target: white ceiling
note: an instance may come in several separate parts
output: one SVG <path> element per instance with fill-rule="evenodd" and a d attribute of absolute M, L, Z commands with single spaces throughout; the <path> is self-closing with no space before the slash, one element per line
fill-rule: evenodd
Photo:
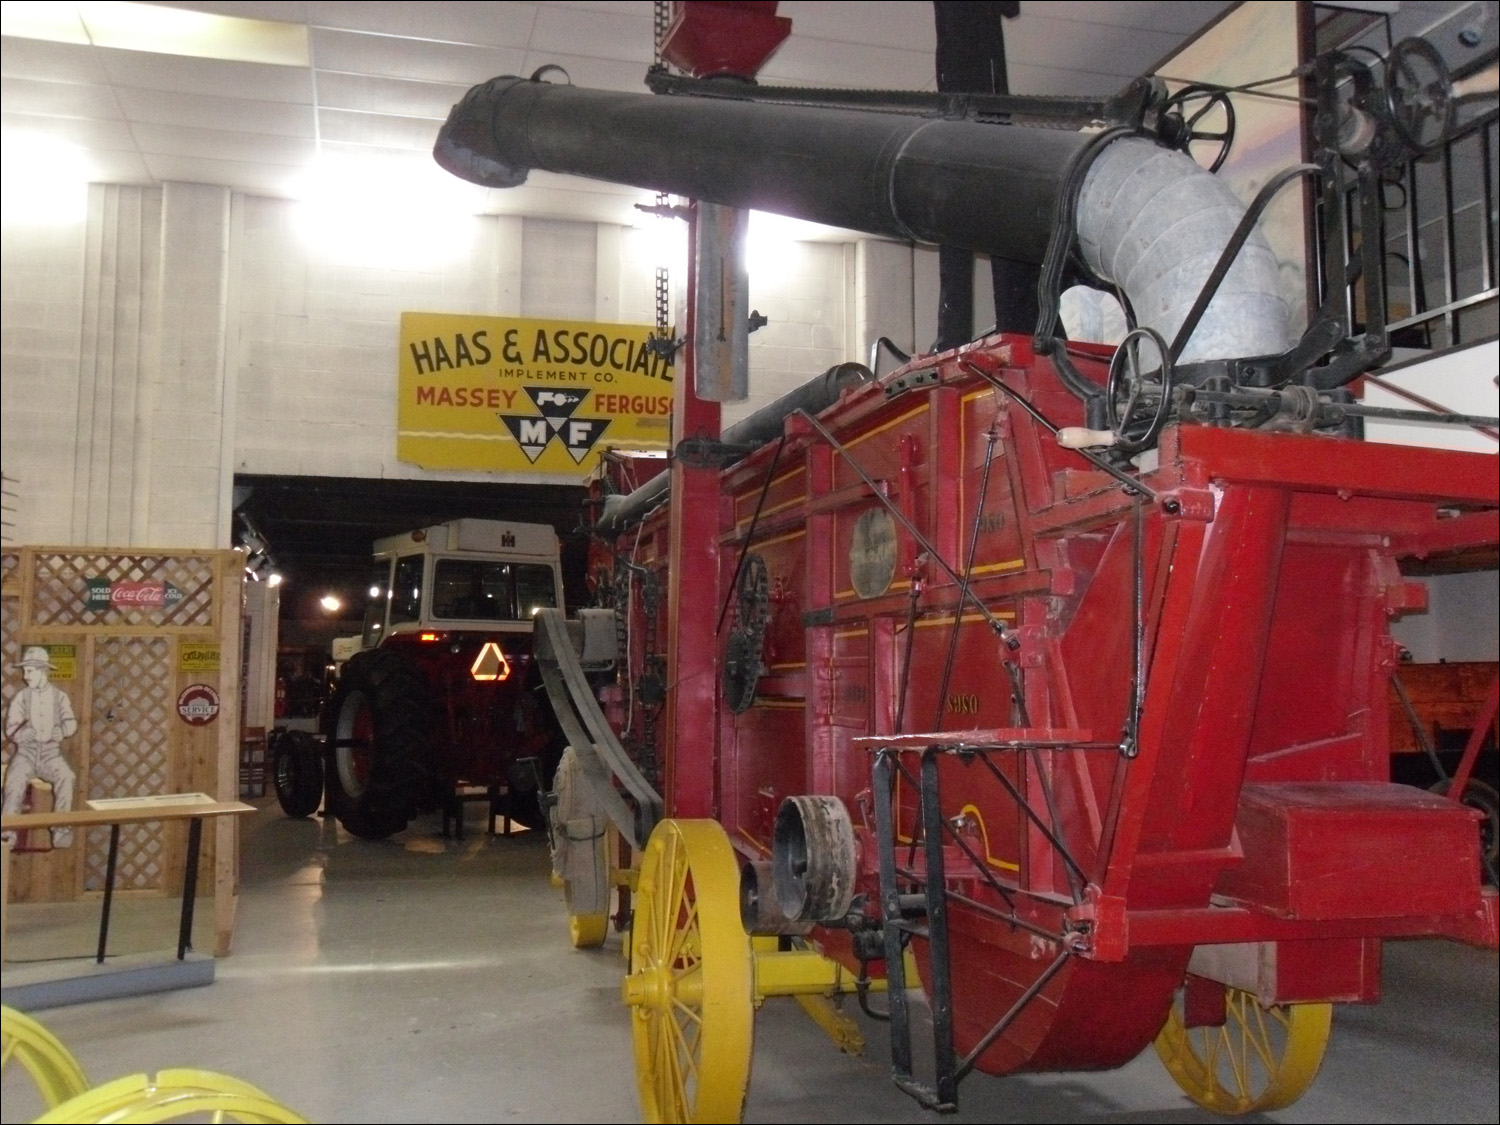
<path fill-rule="evenodd" d="M 171 7 L 306 25 L 311 49 L 311 68 L 224 61 L 4 36 L 1 60 L 4 134 L 40 133 L 83 149 L 94 181 L 141 184 L 177 181 L 223 184 L 251 194 L 294 197 L 318 158 L 371 161 L 378 177 L 413 169 L 431 170 L 430 148 L 449 107 L 471 86 L 499 74 L 529 74 L 545 64 L 561 64 L 576 85 L 643 92 L 642 78 L 653 56 L 653 4 L 647 0 L 522 2 L 266 2 L 176 3 Z M 1012 90 L 1017 93 L 1093 95 L 1112 93 L 1229 5 L 1227 0 L 1129 0 L 1074 2 L 1028 0 L 1006 30 Z M 933 89 L 934 28 L 931 5 L 923 0 L 782 2 L 793 32 L 761 73 L 766 83 Z M 525 189 L 475 193 L 476 210 L 628 222 L 639 191 L 537 172 Z"/>

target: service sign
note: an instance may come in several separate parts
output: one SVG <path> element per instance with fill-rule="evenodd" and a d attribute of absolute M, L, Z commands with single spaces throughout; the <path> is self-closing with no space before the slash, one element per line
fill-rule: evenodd
<path fill-rule="evenodd" d="M 179 716 L 183 722 L 191 726 L 205 726 L 215 721 L 221 709 L 220 698 L 216 690 L 208 684 L 195 683 L 188 686 L 178 696 L 176 705 Z"/>
<path fill-rule="evenodd" d="M 665 449 L 668 441 L 674 370 L 672 364 L 647 345 L 656 332 L 650 326 L 405 312 L 401 319 L 397 458 L 429 469 L 509 471 L 582 476 L 592 469 L 602 448 Z"/>

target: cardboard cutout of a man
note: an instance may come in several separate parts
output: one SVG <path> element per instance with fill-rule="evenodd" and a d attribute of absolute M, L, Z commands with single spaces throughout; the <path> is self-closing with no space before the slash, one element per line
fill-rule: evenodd
<path fill-rule="evenodd" d="M 55 670 L 47 649 L 39 646 L 25 648 L 19 664 L 27 686 L 12 698 L 6 714 L 4 736 L 16 746 L 6 772 L 3 794 L 3 810 L 6 815 L 22 811 L 27 787 L 34 778 L 41 778 L 53 787 L 55 812 L 71 811 L 76 775 L 62 754 L 61 741 L 77 733 L 78 724 L 68 695 L 50 681 L 50 673 Z M 71 828 L 58 828 L 51 833 L 54 847 L 69 847 L 72 841 Z M 13 833 L 5 833 L 9 842 L 14 843 Z"/>

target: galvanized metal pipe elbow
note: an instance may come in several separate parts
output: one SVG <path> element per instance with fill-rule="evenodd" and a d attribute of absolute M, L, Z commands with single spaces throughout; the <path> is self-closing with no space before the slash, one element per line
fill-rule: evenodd
<path fill-rule="evenodd" d="M 1224 182 L 1198 166 L 1189 156 L 1134 137 L 1109 144 L 1092 162 L 1081 189 L 1076 217 L 1079 246 L 1090 269 L 1125 292 L 1139 324 L 1156 329 L 1167 340 L 1173 340 L 1246 209 Z M 1280 291 L 1278 262 L 1259 230 L 1252 233 L 1178 360 L 1188 362 L 1278 354 L 1292 346 L 1287 305 Z"/>

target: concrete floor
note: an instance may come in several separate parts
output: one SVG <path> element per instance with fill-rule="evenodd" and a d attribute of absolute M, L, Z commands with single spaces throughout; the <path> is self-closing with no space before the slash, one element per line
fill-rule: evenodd
<path fill-rule="evenodd" d="M 286 820 L 273 802 L 245 824 L 242 895 L 234 954 L 218 963 L 218 981 L 208 988 L 87 1004 L 39 1013 L 76 1055 L 93 1081 L 180 1065 L 222 1070 L 252 1082 L 315 1122 L 638 1122 L 628 1013 L 618 999 L 623 964 L 615 936 L 601 952 L 570 949 L 561 894 L 548 884 L 545 842 L 537 833 L 508 840 L 481 836 L 478 807 L 471 810 L 470 837 L 461 844 L 440 839 L 434 817 L 378 845 L 348 838 L 331 822 Z M 1289 1122 L 1495 1122 L 1500 1119 L 1496 954 L 1433 941 L 1388 944 L 1382 1004 L 1338 1009 L 1322 1074 L 1300 1103 L 1262 1119 Z M 1220 1120 L 1187 1102 L 1150 1051 L 1114 1073 L 969 1079 L 960 1089 L 961 1112 L 945 1119 L 924 1112 L 890 1084 L 885 1031 L 860 1017 L 870 1046 L 862 1058 L 840 1055 L 791 1000 L 772 1000 L 759 1012 L 746 1122 L 1030 1122 L 1107 1121 L 1194 1122 Z M 2 1121 L 28 1121 L 39 1110 L 25 1074 L 10 1066 L 4 1080 Z M 23 911 L 12 914 L 12 951 L 23 948 L 27 924 Z"/>

